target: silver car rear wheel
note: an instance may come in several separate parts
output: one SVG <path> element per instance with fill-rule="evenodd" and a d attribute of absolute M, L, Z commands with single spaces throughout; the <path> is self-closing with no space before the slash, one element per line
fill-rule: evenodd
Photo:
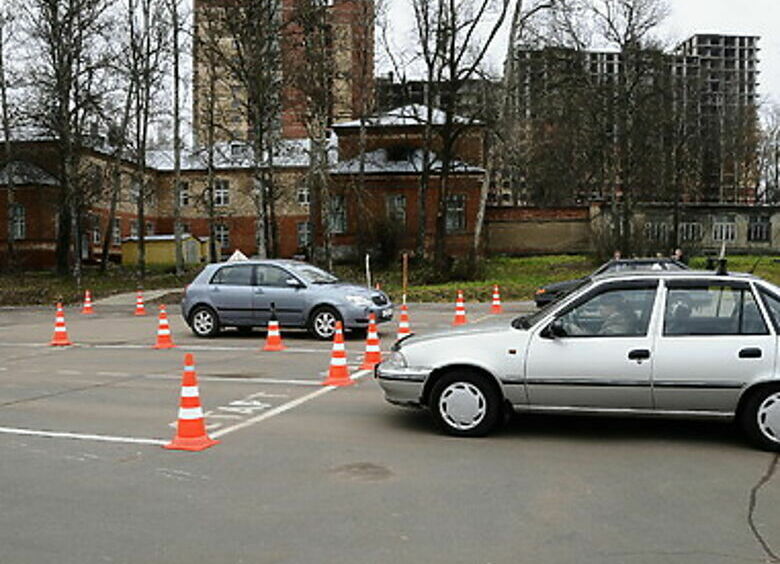
<path fill-rule="evenodd" d="M 773 451 L 780 451 L 780 385 L 772 384 L 750 391 L 739 411 L 738 418 L 744 431 L 754 444 L 763 449 Z"/>
<path fill-rule="evenodd" d="M 757 412 L 757 424 L 763 435 L 770 440 L 780 444 L 780 392 L 776 392 L 764 398 L 758 407 Z"/>
<path fill-rule="evenodd" d="M 193 333 L 199 337 L 210 337 L 216 335 L 219 331 L 219 321 L 214 312 L 211 308 L 204 306 L 198 306 L 192 313 L 190 317 L 190 323 Z"/>

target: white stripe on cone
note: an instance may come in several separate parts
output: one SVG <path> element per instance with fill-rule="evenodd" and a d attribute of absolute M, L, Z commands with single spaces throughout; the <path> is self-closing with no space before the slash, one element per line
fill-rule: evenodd
<path fill-rule="evenodd" d="M 178 418 L 182 420 L 194 420 L 203 418 L 204 416 L 203 412 L 201 407 L 191 408 L 181 408 L 180 406 Z"/>

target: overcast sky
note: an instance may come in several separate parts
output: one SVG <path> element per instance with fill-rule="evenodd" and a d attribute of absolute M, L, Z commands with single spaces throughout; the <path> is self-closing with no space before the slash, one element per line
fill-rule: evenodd
<path fill-rule="evenodd" d="M 669 45 L 674 45 L 696 33 L 716 33 L 760 36 L 759 91 L 764 99 L 780 104 L 780 0 L 668 0 L 672 12 L 658 31 L 659 38 Z M 392 37 L 397 51 L 412 41 L 412 15 L 409 0 L 388 0 L 388 5 L 392 29 Z M 501 68 L 506 50 L 506 28 L 491 50 L 489 64 L 496 72 Z M 383 72 L 391 69 L 378 40 L 378 71 Z"/>

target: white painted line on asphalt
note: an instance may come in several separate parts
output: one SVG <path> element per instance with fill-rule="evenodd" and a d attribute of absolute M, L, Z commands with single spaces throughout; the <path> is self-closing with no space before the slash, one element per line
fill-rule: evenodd
<path fill-rule="evenodd" d="M 238 377 L 234 378 L 201 376 L 200 374 L 197 380 L 205 382 L 247 383 L 252 384 L 269 384 L 282 385 L 305 386 L 321 386 L 321 380 L 305 380 L 283 379 L 259 378 L 242 378 Z M 146 379 L 182 380 L 180 376 L 162 375 L 147 375 Z"/>
<path fill-rule="evenodd" d="M 17 435 L 47 437 L 48 438 L 61 438 L 107 442 L 155 445 L 161 446 L 167 444 L 167 441 L 156 439 L 151 439 L 89 434 L 84 434 L 65 432 L 55 432 L 6 427 L 0 427 L 0 433 Z"/>
<path fill-rule="evenodd" d="M 80 371 L 76 370 L 62 369 L 58 369 L 56 372 L 61 375 L 80 375 L 83 373 Z"/>
<path fill-rule="evenodd" d="M 105 372 L 101 371 L 96 374 L 100 376 L 119 377 L 125 377 L 129 376 L 129 373 L 121 372 Z"/>
<path fill-rule="evenodd" d="M 283 413 L 288 411 L 318 397 L 338 388 L 337 386 L 326 386 L 321 389 L 281 405 L 266 412 L 235 425 L 221 429 L 211 434 L 211 437 L 215 439 L 235 431 L 246 428 L 262 421 Z M 371 373 L 371 370 L 361 370 L 352 375 L 352 380 L 358 380 Z"/>

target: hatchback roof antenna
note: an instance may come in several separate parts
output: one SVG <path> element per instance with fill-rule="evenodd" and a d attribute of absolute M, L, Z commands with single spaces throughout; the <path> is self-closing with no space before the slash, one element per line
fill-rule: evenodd
<path fill-rule="evenodd" d="M 727 275 L 728 273 L 727 269 L 726 248 L 726 243 L 727 242 L 723 241 L 720 254 L 717 262 L 716 275 Z"/>

